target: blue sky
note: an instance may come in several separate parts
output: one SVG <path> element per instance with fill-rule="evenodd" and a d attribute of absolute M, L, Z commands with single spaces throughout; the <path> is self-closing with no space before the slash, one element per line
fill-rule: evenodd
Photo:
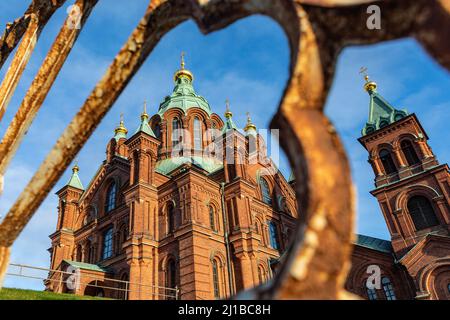
<path fill-rule="evenodd" d="M 187 67 L 195 74 L 195 90 L 207 98 L 215 112 L 222 115 L 225 109 L 224 100 L 230 99 L 235 122 L 243 128 L 246 118 L 245 114 L 248 110 L 258 128 L 266 128 L 279 103 L 288 75 L 288 44 L 280 27 L 268 17 L 255 16 L 237 22 L 224 30 L 205 36 L 200 33 L 193 22 L 186 22 L 170 32 L 159 44 L 92 136 L 79 155 L 80 175 L 85 187 L 105 157 L 106 146 L 123 111 L 128 130 L 134 130 L 138 124 L 143 101 L 147 99 L 149 112 L 156 112 L 160 102 L 173 88 L 172 75 L 179 66 L 180 51 L 185 51 Z M 368 154 L 357 141 L 368 114 L 368 94 L 362 89 L 363 81 L 358 72 L 361 66 L 368 67 L 371 78 L 378 82 L 379 92 L 397 108 L 405 108 L 417 114 L 430 138 L 430 143 L 440 162 L 447 162 L 450 158 L 448 147 L 450 103 L 447 94 L 450 83 L 448 73 L 435 63 L 413 39 L 407 39 L 371 46 L 347 48 L 340 55 L 334 83 L 326 105 L 326 112 L 340 133 L 351 162 L 352 172 L 358 195 L 358 215 L 357 232 L 386 239 L 389 235 L 376 200 L 368 193 L 373 187 L 373 171 L 367 162 Z M 5 214 L 89 94 L 141 17 L 147 4 L 146 0 L 119 1 L 100 0 L 50 93 L 11 164 L 5 179 L 5 192 L 0 198 L 0 216 Z M 53 194 L 68 181 L 70 174 L 68 170 L 47 198 L 13 246 L 11 262 L 48 267 L 50 241 L 48 237 L 55 229 L 57 217 L 57 197 Z M 18 88 L 0 125 L 0 135 L 4 133 L 67 14 L 64 6 L 52 19 L 44 31 Z M 14 5 L 1 1 L 0 6 L 0 25 L 4 26 L 23 14 L 30 0 L 16 0 Z M 42 288 L 41 282 L 30 280 L 24 281 L 8 277 L 5 286 Z M 290 174 L 285 158 L 281 164 L 282 172 Z M 2 79 L 7 67 L 0 72 Z"/>

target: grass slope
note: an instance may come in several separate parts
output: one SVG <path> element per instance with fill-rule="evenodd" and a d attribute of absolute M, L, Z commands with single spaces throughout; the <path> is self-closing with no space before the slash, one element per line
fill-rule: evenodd
<path fill-rule="evenodd" d="M 105 300 L 105 299 L 93 297 L 73 295 L 74 294 L 59 294 L 50 292 L 42 291 L 38 291 L 18 289 L 8 288 L 0 289 L 0 300 Z"/>

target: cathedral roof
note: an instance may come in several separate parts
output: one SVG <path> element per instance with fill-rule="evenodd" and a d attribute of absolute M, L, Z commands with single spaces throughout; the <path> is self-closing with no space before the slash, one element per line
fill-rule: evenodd
<path fill-rule="evenodd" d="M 175 86 L 171 95 L 167 96 L 163 102 L 159 106 L 158 114 L 163 118 L 164 113 L 169 110 L 175 108 L 181 109 L 185 114 L 189 108 L 199 108 L 205 111 L 209 115 L 211 115 L 211 107 L 206 99 L 196 93 L 192 84 L 194 77 L 192 73 L 189 70 L 185 69 L 184 56 L 182 53 L 181 68 L 175 73 L 174 78 Z"/>
<path fill-rule="evenodd" d="M 399 120 L 403 118 L 409 114 L 407 110 L 399 110 L 395 108 L 387 101 L 377 92 L 377 86 L 376 82 L 370 81 L 368 76 L 366 75 L 366 82 L 364 88 L 368 93 L 370 98 L 369 107 L 369 116 L 368 120 L 366 124 L 362 130 L 362 136 L 364 136 L 382 128 Z"/>
<path fill-rule="evenodd" d="M 68 260 L 64 260 L 62 261 L 76 268 L 93 271 L 109 273 L 109 270 L 96 264 L 92 264 L 80 262 L 72 261 Z"/>
<path fill-rule="evenodd" d="M 173 171 L 182 165 L 189 163 L 198 167 L 208 172 L 208 173 L 212 173 L 219 170 L 223 167 L 222 163 L 216 159 L 209 157 L 192 156 L 194 157 L 173 157 L 159 161 L 157 162 L 156 167 L 156 171 L 160 173 L 165 175 L 169 175 Z"/>
<path fill-rule="evenodd" d="M 79 169 L 78 165 L 75 165 L 72 170 L 72 174 L 70 179 L 67 184 L 67 186 L 69 186 L 82 190 L 84 190 L 84 188 L 78 175 Z"/>
<path fill-rule="evenodd" d="M 392 253 L 393 251 L 392 246 L 390 241 L 385 240 L 368 236 L 364 235 L 357 235 L 356 245 L 357 245 L 385 253 Z"/>

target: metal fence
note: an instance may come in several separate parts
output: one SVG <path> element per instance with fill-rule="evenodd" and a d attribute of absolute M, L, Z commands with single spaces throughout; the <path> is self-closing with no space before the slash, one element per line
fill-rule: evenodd
<path fill-rule="evenodd" d="M 80 272 L 56 270 L 20 264 L 10 264 L 6 276 L 9 277 L 17 277 L 32 280 L 41 280 L 47 285 L 52 283 L 54 292 L 65 293 L 79 293 L 76 288 L 84 288 L 82 293 L 91 292 L 85 295 L 101 296 L 114 299 L 124 300 L 128 300 L 132 293 L 139 293 L 142 299 L 155 300 L 178 300 L 180 296 L 178 287 L 172 288 L 154 285 L 147 285 L 139 283 L 87 274 Z M 97 294 L 90 294 L 95 292 Z"/>

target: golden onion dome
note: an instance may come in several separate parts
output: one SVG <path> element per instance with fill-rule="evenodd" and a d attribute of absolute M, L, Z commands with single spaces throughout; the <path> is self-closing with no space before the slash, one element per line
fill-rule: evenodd
<path fill-rule="evenodd" d="M 230 118 L 234 115 L 233 114 L 230 109 L 230 105 L 229 100 L 228 98 L 226 101 L 226 110 L 224 114 L 225 118 L 229 119 Z"/>
<path fill-rule="evenodd" d="M 247 113 L 247 123 L 245 128 L 244 129 L 245 132 L 249 132 L 247 131 L 252 130 L 256 131 L 256 126 L 252 121 L 249 113 Z"/>
<path fill-rule="evenodd" d="M 116 136 L 122 134 L 120 135 L 125 135 L 129 132 L 128 131 L 124 125 L 123 114 L 121 114 L 121 119 L 119 124 L 117 128 L 116 126 L 115 132 Z"/>

